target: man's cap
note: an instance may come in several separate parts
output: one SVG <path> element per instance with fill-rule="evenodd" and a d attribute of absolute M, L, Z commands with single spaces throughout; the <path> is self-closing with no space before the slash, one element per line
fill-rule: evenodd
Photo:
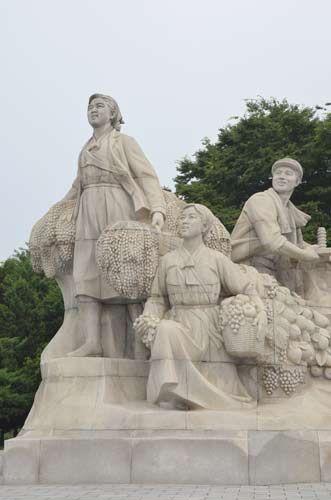
<path fill-rule="evenodd" d="M 301 182 L 303 175 L 303 169 L 299 162 L 293 159 L 289 158 L 284 158 L 276 161 L 272 166 L 272 167 L 271 171 L 273 175 L 275 171 L 278 167 L 284 166 L 282 167 L 288 167 L 295 171 L 298 175 Z"/>

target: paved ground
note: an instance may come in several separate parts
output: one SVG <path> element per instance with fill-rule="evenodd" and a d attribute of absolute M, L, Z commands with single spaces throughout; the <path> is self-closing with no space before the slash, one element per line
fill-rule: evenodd
<path fill-rule="evenodd" d="M 322 500 L 331 499 L 331 482 L 321 484 L 304 484 L 268 486 L 217 486 L 167 485 L 107 485 L 51 486 L 47 485 L 29 486 L 12 486 L 0 485 L 0 500 L 130 500 Z"/>

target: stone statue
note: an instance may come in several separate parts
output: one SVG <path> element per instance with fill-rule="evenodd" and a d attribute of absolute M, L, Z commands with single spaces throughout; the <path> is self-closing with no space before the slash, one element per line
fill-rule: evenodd
<path fill-rule="evenodd" d="M 94 93 L 89 99 L 88 110 L 88 120 L 93 129 L 93 135 L 84 146 L 79 157 L 78 173 L 71 189 L 62 201 L 77 200 L 73 214 L 76 224 L 73 270 L 73 275 L 78 303 L 80 323 L 83 330 L 85 342 L 82 346 L 70 353 L 71 356 L 102 356 L 102 348 L 100 340 L 100 328 L 102 302 L 118 301 L 118 294 L 104 279 L 96 264 L 96 243 L 105 227 L 118 221 L 135 220 L 150 221 L 152 225 L 161 230 L 164 223 L 165 203 L 155 171 L 144 155 L 136 141 L 130 137 L 120 133 L 121 124 L 124 123 L 118 104 L 112 97 Z"/>
<path fill-rule="evenodd" d="M 168 403 L 177 408 L 230 408 L 249 405 L 252 401 L 238 377 L 235 366 L 224 350 L 222 339 L 219 329 L 219 305 L 221 296 L 244 293 L 250 296 L 259 309 L 256 320 L 261 331 L 266 330 L 266 315 L 263 304 L 247 276 L 241 272 L 240 266 L 233 263 L 221 253 L 206 247 L 203 242 L 203 237 L 210 227 L 214 216 L 207 207 L 196 204 L 185 206 L 179 220 L 179 227 L 183 242 L 183 246 L 165 255 L 160 261 L 158 271 L 152 287 L 151 295 L 145 306 L 143 315 L 135 323 L 136 330 L 145 340 L 152 322 L 155 338 L 147 340 L 151 347 L 151 364 L 147 387 L 147 399 L 152 402 L 161 404 Z M 199 362 L 210 360 L 210 349 L 222 350 L 223 358 L 216 382 L 212 383 L 199 370 Z"/>
<path fill-rule="evenodd" d="M 310 476 L 315 483 L 330 477 L 331 340 L 331 249 L 327 248 L 325 230 L 319 228 L 319 249 L 304 242 L 301 231 L 310 218 L 291 203 L 289 198 L 302 179 L 303 171 L 300 163 L 287 157 L 272 165 L 272 188 L 247 200 L 232 235 L 232 259 L 229 233 L 211 211 L 202 205 L 185 203 L 173 194 L 162 191 L 155 172 L 134 139 L 119 133 L 123 120 L 117 103 L 110 97 L 95 93 L 89 98 L 88 117 L 94 134 L 81 151 L 77 176 L 69 193 L 36 223 L 29 237 L 33 269 L 56 279 L 62 291 L 65 309 L 63 324 L 41 355 L 41 382 L 29 414 L 18 437 L 6 442 L 4 457 L 4 479 L 9 483 L 126 482 L 130 481 L 187 482 L 243 484 L 260 480 L 261 484 L 292 481 L 303 482 Z M 305 263 L 304 294 L 299 296 L 299 263 Z"/>
<path fill-rule="evenodd" d="M 297 274 L 292 258 L 296 261 L 312 261 L 320 260 L 315 247 L 304 242 L 301 230 L 307 223 L 310 217 L 295 207 L 290 199 L 295 188 L 302 182 L 303 170 L 299 162 L 290 158 L 284 158 L 275 162 L 272 167 L 272 187 L 263 192 L 254 194 L 245 204 L 231 235 L 232 241 L 232 258 L 234 262 L 252 265 L 261 272 L 274 275 L 280 283 L 302 293 L 300 286 L 297 282 Z"/>

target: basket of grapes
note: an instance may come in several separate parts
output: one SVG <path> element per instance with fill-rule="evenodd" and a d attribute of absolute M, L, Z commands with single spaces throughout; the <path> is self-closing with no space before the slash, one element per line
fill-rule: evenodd
<path fill-rule="evenodd" d="M 243 358 L 255 358 L 261 356 L 264 352 L 264 334 L 259 334 L 256 320 L 258 312 L 256 307 L 250 300 L 248 296 L 240 294 L 223 300 L 220 309 L 220 327 L 224 342 L 225 349 L 231 356 Z"/>
<path fill-rule="evenodd" d="M 132 299 L 143 299 L 148 297 L 153 279 L 155 275 L 159 259 L 159 233 L 153 226 L 135 221 L 120 221 L 112 225 L 106 227 L 97 241 L 96 252 L 97 265 L 102 274 L 107 282 L 117 291 L 120 296 Z"/>

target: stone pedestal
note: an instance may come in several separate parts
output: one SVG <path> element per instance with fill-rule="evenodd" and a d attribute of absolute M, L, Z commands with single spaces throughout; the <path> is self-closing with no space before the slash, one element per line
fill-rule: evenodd
<path fill-rule="evenodd" d="M 48 433 L 55 430 L 74 430 L 121 428 L 121 426 L 132 428 L 132 423 L 125 423 L 125 419 L 130 421 L 131 411 L 123 409 L 121 405 L 146 400 L 146 385 L 149 367 L 148 362 L 141 360 L 120 359 L 112 358 L 84 358 L 66 357 L 52 360 L 41 365 L 42 381 L 36 394 L 33 406 L 24 425 L 23 434 L 29 431 Z"/>
<path fill-rule="evenodd" d="M 101 341 L 104 358 L 123 358 L 146 359 L 147 355 L 147 351 L 145 347 L 134 334 L 132 326 L 132 315 L 133 317 L 142 313 L 142 303 L 132 303 L 120 304 L 115 302 L 113 303 L 102 304 L 101 325 Z M 61 358 L 65 358 L 67 354 L 81 346 L 84 342 L 81 325 L 79 323 L 78 305 L 76 297 L 75 285 L 71 274 L 59 274 L 55 278 L 61 290 L 64 303 L 64 320 L 59 330 L 46 347 L 41 355 L 41 365 L 53 360 L 57 360 Z"/>
<path fill-rule="evenodd" d="M 164 409 L 146 402 L 146 385 L 149 368 L 149 361 L 105 358 L 66 358 L 54 360 L 42 364 L 42 383 L 36 395 L 34 405 L 18 438 L 6 441 L 3 459 L 3 476 L 6 484 L 64 483 L 68 484 L 112 482 L 116 483 L 143 482 L 153 483 L 266 484 L 331 481 L 331 424 L 328 401 L 331 396 L 331 383 L 324 379 L 307 379 L 307 390 L 293 397 L 267 403 L 263 400 L 248 410 L 206 410 L 178 411 Z M 213 362 L 206 362 L 206 369 L 212 369 Z"/>
<path fill-rule="evenodd" d="M 331 431 L 197 431 L 113 431 L 72 434 L 68 433 L 51 437 L 35 438 L 16 438 L 6 442 L 4 475 L 6 484 L 32 484 L 41 483 L 52 484 L 115 483 L 228 484 L 273 484 L 330 481 L 331 475 Z"/>

